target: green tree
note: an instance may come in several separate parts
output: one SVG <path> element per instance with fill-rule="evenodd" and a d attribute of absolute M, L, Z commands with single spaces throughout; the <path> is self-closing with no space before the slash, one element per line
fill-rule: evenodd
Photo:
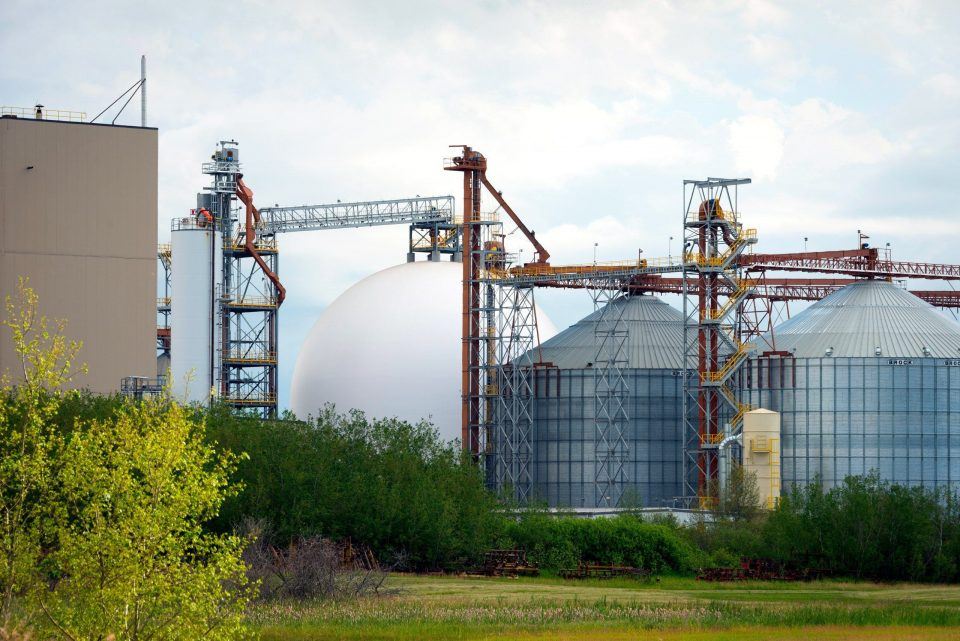
<path fill-rule="evenodd" d="M 756 518 L 760 511 L 760 497 L 755 474 L 745 470 L 743 466 L 738 464 L 732 464 L 729 474 L 719 494 L 718 512 L 723 516 L 736 521 L 748 521 Z"/>
<path fill-rule="evenodd" d="M 359 412 L 338 414 L 329 408 L 312 421 L 298 421 L 289 416 L 274 422 L 236 414 L 214 407 L 208 420 L 208 438 L 220 448 L 248 453 L 250 459 L 241 463 L 235 477 L 244 484 L 244 491 L 227 503 L 214 525 L 226 533 L 246 517 L 268 520 L 281 543 L 302 536 L 319 536 L 369 545 L 383 563 L 403 563 L 406 567 L 421 569 L 464 567 L 479 562 L 484 551 L 491 546 L 503 524 L 493 496 L 484 487 L 481 469 L 455 446 L 442 441 L 433 427 L 426 422 L 413 424 L 393 419 L 369 419 Z"/>
<path fill-rule="evenodd" d="M 243 543 L 238 537 L 206 533 L 202 525 L 216 514 L 225 497 L 236 492 L 227 482 L 236 458 L 226 453 L 217 454 L 203 439 L 203 426 L 190 418 L 189 411 L 175 403 L 161 399 L 123 405 L 113 420 L 95 420 L 72 431 L 65 446 L 57 491 L 59 501 L 55 515 L 55 543 L 49 562 L 55 580 L 53 589 L 37 594 L 51 631 L 67 639 L 103 639 L 112 633 L 118 641 L 162 638 L 166 640 L 233 639 L 243 635 L 242 615 L 248 594 L 241 555 Z"/>
<path fill-rule="evenodd" d="M 51 322 L 38 313 L 38 296 L 22 279 L 16 299 L 7 299 L 4 326 L 20 359 L 16 380 L 5 373 L 0 396 L 0 609 L 0 629 L 17 629 L 14 613 L 42 633 L 40 637 L 76 640 L 221 639 L 243 637 L 242 613 L 248 594 L 238 538 L 205 532 L 203 525 L 214 516 L 225 498 L 236 492 L 228 480 L 237 459 L 204 443 L 204 425 L 181 406 L 163 399 L 134 404 L 117 398 L 97 399 L 63 389 L 83 368 L 74 364 L 81 345 L 64 337 L 65 322 Z"/>
<path fill-rule="evenodd" d="M 41 526 L 54 474 L 54 459 L 63 441 L 52 420 L 61 400 L 63 387 L 79 372 L 85 371 L 85 367 L 74 362 L 82 344 L 64 338 L 65 320 L 51 321 L 38 313 L 38 296 L 21 277 L 16 298 L 8 296 L 5 301 L 6 315 L 2 323 L 18 358 L 17 384 L 13 386 L 11 373 L 3 371 L 0 398 L 0 564 L 0 594 L 0 626 L 9 625 L 15 598 L 23 595 L 37 577 L 34 569 L 40 560 Z"/>

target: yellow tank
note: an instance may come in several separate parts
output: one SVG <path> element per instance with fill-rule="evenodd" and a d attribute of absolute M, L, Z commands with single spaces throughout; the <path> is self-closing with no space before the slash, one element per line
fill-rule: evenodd
<path fill-rule="evenodd" d="M 777 505 L 780 495 L 780 416 L 778 412 L 762 409 L 757 409 L 744 413 L 742 433 L 743 465 L 744 471 L 755 475 L 757 483 L 761 505 L 771 509 Z"/>

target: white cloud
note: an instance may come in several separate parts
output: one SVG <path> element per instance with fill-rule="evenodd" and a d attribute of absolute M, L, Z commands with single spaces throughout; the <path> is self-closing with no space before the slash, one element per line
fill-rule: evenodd
<path fill-rule="evenodd" d="M 151 123 L 160 127 L 160 229 L 191 205 L 204 180 L 198 168 L 220 138 L 238 138 L 247 176 L 260 204 L 324 202 L 460 192 L 458 177 L 440 169 L 450 143 L 470 143 L 490 158 L 490 176 L 560 261 L 591 260 L 594 241 L 602 259 L 631 258 L 640 246 L 650 255 L 665 253 L 669 235 L 678 236 L 680 179 L 713 175 L 750 174 L 756 183 L 742 192 L 743 209 L 760 230 L 764 250 L 793 249 L 802 235 L 838 244 L 860 225 L 896 238 L 903 255 L 949 256 L 949 234 L 947 216 L 904 214 L 940 211 L 952 195 L 960 135 L 960 41 L 956 37 L 960 13 L 951 3 L 785 4 L 761 0 L 731 0 L 688 7 L 674 3 L 473 3 L 450 8 L 443 3 L 255 2 L 234 5 L 229 12 L 205 3 L 127 4 L 104 2 L 97 12 L 78 4 L 51 5 L 14 0 L 0 4 L 0 57 L 18 62 L 0 69 L 6 104 L 29 105 L 38 99 L 58 107 L 98 111 L 136 78 L 140 53 L 148 53 Z M 399 228 L 282 237 L 281 273 L 291 289 L 291 310 L 281 323 L 296 323 L 365 274 L 404 260 L 406 231 Z M 133 109 L 119 121 L 136 122 Z"/>
<path fill-rule="evenodd" d="M 774 119 L 769 117 L 748 115 L 740 118 L 729 125 L 729 143 L 733 153 L 737 170 L 762 179 L 772 179 L 776 177 L 783 154 L 785 136 L 783 131 Z"/>

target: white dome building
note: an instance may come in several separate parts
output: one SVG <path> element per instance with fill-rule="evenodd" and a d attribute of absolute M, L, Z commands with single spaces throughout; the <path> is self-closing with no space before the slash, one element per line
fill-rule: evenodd
<path fill-rule="evenodd" d="M 352 286 L 325 309 L 309 333 L 297 357 L 291 389 L 291 409 L 298 416 L 316 415 L 325 403 L 334 403 L 339 412 L 358 408 L 371 417 L 394 417 L 412 422 L 427 418 L 436 426 L 445 441 L 460 437 L 461 321 L 461 296 L 462 264 L 424 261 L 403 264 L 377 272 Z M 541 341 L 545 341 L 556 333 L 555 326 L 538 312 Z"/>

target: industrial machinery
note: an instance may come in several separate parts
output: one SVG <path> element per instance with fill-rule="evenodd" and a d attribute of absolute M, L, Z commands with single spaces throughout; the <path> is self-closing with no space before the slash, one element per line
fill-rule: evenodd
<path fill-rule="evenodd" d="M 459 244 L 454 225 L 453 198 L 448 196 L 257 209 L 252 189 L 244 182 L 236 141 L 221 141 L 210 161 L 203 164 L 202 172 L 210 177 L 210 185 L 197 195 L 197 206 L 189 216 L 173 220 L 171 249 L 162 247 L 158 253 L 164 273 L 165 290 L 158 300 L 158 312 L 164 322 L 158 327 L 158 349 L 169 353 L 173 391 L 187 400 L 205 402 L 212 394 L 231 406 L 269 417 L 277 414 L 278 310 L 287 295 L 278 275 L 277 233 L 400 224 L 410 225 L 409 259 L 417 253 L 428 253 L 434 260 L 445 254 L 459 258 Z M 237 209 L 237 201 L 243 205 L 242 214 Z"/>
<path fill-rule="evenodd" d="M 190 352 L 210 389 L 229 404 L 271 416 L 276 413 L 277 312 L 285 293 L 277 273 L 277 233 L 394 224 L 409 225 L 409 261 L 418 252 L 462 261 L 461 433 L 463 447 L 485 466 L 489 486 L 523 504 L 532 498 L 534 403 L 539 377 L 553 366 L 539 355 L 533 293 L 537 287 L 587 289 L 595 309 L 589 388 L 593 396 L 593 504 L 605 507 L 619 507 L 625 491 L 631 387 L 625 374 L 631 338 L 623 316 L 628 298 L 643 293 L 672 293 L 684 296 L 683 345 L 679 360 L 684 402 L 685 503 L 710 508 L 720 479 L 719 445 L 739 433 L 744 414 L 754 408 L 744 400 L 742 367 L 751 357 L 788 358 L 775 344 L 776 306 L 799 300 L 816 300 L 862 279 L 914 278 L 960 280 L 960 266 L 896 261 L 865 244 L 853 250 L 783 254 L 751 254 L 758 234 L 740 223 L 738 189 L 750 180 L 713 178 L 684 181 L 684 251 L 680 257 L 581 265 L 550 265 L 548 252 L 487 178 L 487 157 L 468 146 L 459 144 L 460 154 L 444 161 L 444 169 L 463 173 L 463 211 L 457 219 L 452 196 L 258 209 L 241 173 L 236 142 L 224 140 L 203 170 L 212 179 L 190 217 L 176 221 L 173 249 L 159 251 L 162 266 L 176 274 L 179 264 L 191 265 L 191 254 L 202 257 L 186 271 L 209 274 L 210 287 L 195 297 L 210 302 L 201 318 L 187 319 L 186 344 L 202 327 L 210 349 Z M 518 266 L 506 247 L 498 214 L 481 213 L 481 191 L 486 190 L 535 250 L 533 261 Z M 176 275 L 159 302 L 158 312 L 171 318 L 169 327 L 158 330 L 158 348 L 172 350 L 173 372 L 178 375 L 178 299 L 194 296 L 179 290 Z M 960 308 L 960 291 L 917 291 L 915 296 L 944 307 Z M 204 237 L 181 257 L 176 234 L 184 230 Z M 789 271 L 828 274 L 830 278 L 768 278 L 767 273 Z M 243 218 L 235 217 L 235 202 L 243 203 Z M 195 314 L 205 306 L 185 304 Z"/>
<path fill-rule="evenodd" d="M 818 300 L 848 285 L 866 279 L 960 279 L 960 266 L 895 261 L 885 252 L 863 245 L 853 250 L 780 254 L 752 254 L 747 249 L 758 241 L 756 231 L 741 226 L 737 190 L 750 180 L 711 178 L 684 182 L 683 224 L 685 247 L 682 258 L 634 260 L 603 264 L 557 266 L 541 263 L 487 271 L 492 282 L 509 293 L 494 297 L 502 303 L 495 315 L 508 327 L 523 326 L 511 320 L 522 317 L 532 295 L 520 293 L 538 286 L 589 290 L 595 305 L 593 374 L 595 507 L 618 506 L 625 490 L 624 462 L 631 458 L 625 428 L 630 422 L 631 388 L 624 380 L 630 335 L 621 313 L 631 306 L 616 303 L 626 297 L 646 293 L 675 293 L 684 297 L 684 333 L 682 365 L 685 435 L 683 478 L 687 488 L 677 504 L 707 508 L 714 506 L 720 483 L 720 445 L 738 436 L 744 415 L 754 407 L 745 400 L 743 367 L 751 354 L 766 360 L 788 358 L 792 355 L 777 348 L 774 324 L 791 300 Z M 532 495 L 533 419 L 532 402 L 538 396 L 534 371 L 554 365 L 539 361 L 531 343 L 524 343 L 520 358 L 498 362 L 494 389 L 500 403 L 514 409 L 490 414 L 494 424 L 482 432 L 493 436 L 486 449 L 488 484 L 521 503 Z M 960 308 L 960 291 L 913 291 L 915 297 L 946 308 Z M 834 278 L 769 278 L 767 273 L 793 271 L 827 274 Z M 518 337 L 499 327 L 489 332 L 500 340 L 516 342 Z"/>

